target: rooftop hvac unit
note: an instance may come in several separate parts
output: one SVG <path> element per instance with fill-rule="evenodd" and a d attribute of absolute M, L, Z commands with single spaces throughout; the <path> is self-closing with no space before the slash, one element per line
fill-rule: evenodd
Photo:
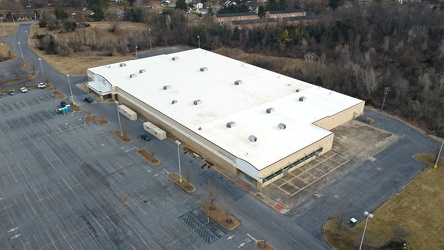
<path fill-rule="evenodd" d="M 268 108 L 267 110 L 266 108 L 266 113 L 270 114 L 275 112 L 275 109 L 273 108 Z"/>
<path fill-rule="evenodd" d="M 249 141 L 254 142 L 258 141 L 257 140 L 257 137 L 253 135 L 251 135 L 248 137 Z"/>
<path fill-rule="evenodd" d="M 176 57 L 172 57 L 173 62 L 174 61 L 179 60 L 179 57 L 175 56 Z"/>
<path fill-rule="evenodd" d="M 243 84 L 243 81 L 241 80 L 236 80 L 235 83 L 235 85 L 239 85 Z"/>
<path fill-rule="evenodd" d="M 124 63 L 120 63 L 120 67 L 125 67 L 127 65 Z"/>
<path fill-rule="evenodd" d="M 136 78 L 137 76 L 137 74 L 132 74 L 131 73 L 130 78 Z"/>
<path fill-rule="evenodd" d="M 167 90 L 172 88 L 171 87 L 170 85 L 165 85 L 164 87 L 163 85 L 163 90 Z"/>
<path fill-rule="evenodd" d="M 200 70 L 202 72 L 208 71 L 207 67 L 201 67 Z"/>
<path fill-rule="evenodd" d="M 236 123 L 233 121 L 229 122 L 226 124 L 227 129 L 228 128 L 232 128 L 236 126 Z"/>
<path fill-rule="evenodd" d="M 282 123 L 279 123 L 278 126 L 278 128 L 283 130 L 286 129 L 286 125 Z"/>
<path fill-rule="evenodd" d="M 170 103 L 173 104 L 175 104 L 179 101 L 175 100 L 174 100 Z"/>
<path fill-rule="evenodd" d="M 141 69 L 140 68 L 139 73 L 145 73 L 147 71 L 145 69 Z"/>
<path fill-rule="evenodd" d="M 202 101 L 200 100 L 197 100 L 193 101 L 194 106 L 195 105 L 198 105 L 202 103 Z"/>
<path fill-rule="evenodd" d="M 296 89 L 295 93 L 296 92 L 300 92 L 302 90 L 300 89 Z"/>
<path fill-rule="evenodd" d="M 303 96 L 299 98 L 299 101 L 302 102 L 306 100 L 307 98 L 304 96 Z"/>

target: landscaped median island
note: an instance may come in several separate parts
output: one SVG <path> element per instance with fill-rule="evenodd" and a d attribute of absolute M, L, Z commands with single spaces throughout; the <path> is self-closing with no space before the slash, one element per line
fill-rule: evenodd
<path fill-rule="evenodd" d="M 72 102 L 70 104 L 72 108 L 73 112 L 80 112 L 82 109 L 76 104 Z"/>
<path fill-rule="evenodd" d="M 231 231 L 238 227 L 240 224 L 239 220 L 233 216 L 227 211 L 214 202 L 208 202 L 201 208 L 207 213 L 208 213 L 211 218 L 217 222 L 228 231 Z"/>
<path fill-rule="evenodd" d="M 67 97 L 61 93 L 57 91 L 54 91 L 52 94 L 52 96 L 57 98 L 60 99 L 64 99 Z"/>
<path fill-rule="evenodd" d="M 84 118 L 84 122 L 87 123 L 95 122 L 101 125 L 105 125 L 109 123 L 108 122 L 105 118 L 101 117 L 88 115 Z"/>
<path fill-rule="evenodd" d="M 258 240 L 256 243 L 256 245 L 257 249 L 262 250 L 274 250 L 274 248 L 265 240 Z"/>
<path fill-rule="evenodd" d="M 194 192 L 196 190 L 195 187 L 184 179 L 182 177 L 182 181 L 179 180 L 181 180 L 179 175 L 177 173 L 171 172 L 172 173 L 168 173 L 168 178 L 174 182 L 184 190 L 185 192 L 190 193 Z"/>
<path fill-rule="evenodd" d="M 127 135 L 127 134 L 118 130 L 113 130 L 115 131 L 111 132 L 124 142 L 126 143 L 130 143 L 132 141 Z"/>
<path fill-rule="evenodd" d="M 137 152 L 152 165 L 159 165 L 161 163 L 160 160 L 157 159 L 154 155 L 147 151 L 142 149 L 143 150 L 138 150 Z"/>
<path fill-rule="evenodd" d="M 434 166 L 436 160 L 436 156 L 431 154 L 414 155 L 414 159 L 426 163 L 428 166 L 400 191 L 375 211 L 370 212 L 375 216 L 368 220 L 363 246 L 364 248 L 387 249 L 444 249 L 444 240 L 441 236 L 444 235 L 444 228 L 442 225 L 442 207 L 444 207 L 444 192 L 441 191 L 444 184 L 444 160 L 441 156 L 436 169 Z M 324 233 L 327 240 L 335 249 L 357 249 L 360 243 L 364 227 L 365 220 L 363 220 L 354 228 L 348 227 L 348 221 L 351 217 L 338 216 L 339 218 L 332 218 L 327 221 L 324 226 Z M 347 211 L 342 211 L 342 214 L 347 214 Z M 341 223 L 340 218 L 343 218 Z"/>

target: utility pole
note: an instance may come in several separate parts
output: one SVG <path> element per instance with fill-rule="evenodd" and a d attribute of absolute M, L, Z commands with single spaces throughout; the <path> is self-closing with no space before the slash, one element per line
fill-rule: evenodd
<path fill-rule="evenodd" d="M 386 98 L 386 97 L 389 91 L 390 92 L 391 91 L 390 87 L 385 87 L 384 90 L 384 96 L 383 103 L 381 109 L 382 110 L 383 110 Z"/>
<path fill-rule="evenodd" d="M 438 162 L 444 145 L 444 138 L 443 141 L 440 147 L 439 152 L 436 158 L 436 161 L 434 166 L 435 170 L 438 166 Z"/>

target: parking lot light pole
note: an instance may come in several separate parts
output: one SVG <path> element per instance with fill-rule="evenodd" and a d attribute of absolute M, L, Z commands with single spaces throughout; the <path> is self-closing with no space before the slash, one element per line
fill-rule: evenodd
<path fill-rule="evenodd" d="M 149 30 L 149 38 L 150 50 L 152 50 L 151 36 L 150 29 Z"/>
<path fill-rule="evenodd" d="M 384 97 L 382 105 L 381 110 L 383 110 L 386 98 L 386 97 L 388 93 L 389 92 L 391 91 L 390 87 L 385 87 L 384 90 Z"/>
<path fill-rule="evenodd" d="M 19 41 L 18 43 L 20 50 L 23 63 L 23 65 L 27 66 L 26 65 L 26 61 L 25 63 L 23 52 L 21 47 L 21 43 Z"/>
<path fill-rule="evenodd" d="M 444 145 L 444 138 L 440 148 L 439 152 L 436 158 L 436 162 L 435 163 L 434 168 L 437 168 L 438 166 L 438 162 Z"/>
<path fill-rule="evenodd" d="M 359 250 L 363 249 L 362 248 L 363 243 L 365 234 L 368 221 L 369 218 L 373 218 L 373 214 L 372 214 L 367 211 L 365 211 L 364 214 L 366 217 L 365 225 L 364 228 L 360 244 Z"/>
<path fill-rule="evenodd" d="M 180 146 L 181 142 L 177 140 L 175 142 L 177 145 L 178 155 L 178 159 L 179 175 L 179 183 L 182 183 L 181 170 L 180 154 Z"/>
<path fill-rule="evenodd" d="M 137 52 L 138 46 L 135 46 L 135 51 L 136 59 L 138 59 L 138 53 Z"/>
<path fill-rule="evenodd" d="M 71 95 L 71 100 L 73 104 L 75 104 L 72 91 L 70 80 L 70 78 L 69 74 L 66 74 L 68 81 L 69 86 Z"/>
<path fill-rule="evenodd" d="M 29 36 L 28 31 L 25 31 L 25 32 L 27 36 L 28 41 L 29 40 Z"/>
<path fill-rule="evenodd" d="M 13 14 L 15 13 L 11 13 L 12 18 L 13 22 L 14 26 L 15 24 L 15 22 Z"/>
<path fill-rule="evenodd" d="M 3 28 L 5 36 L 6 38 L 7 34 L 5 28 L 4 21 L 3 23 L 3 18 L 0 18 L 0 19 L 2 23 Z"/>
<path fill-rule="evenodd" d="M 198 46 L 200 49 L 200 36 L 197 36 L 198 40 Z"/>
<path fill-rule="evenodd" d="M 120 115 L 118 107 L 118 103 L 120 102 L 116 101 L 115 100 L 117 112 L 119 125 L 121 137 L 123 137 L 123 133 L 121 124 Z"/>
<path fill-rule="evenodd" d="M 45 82 L 47 83 L 46 77 L 43 69 L 42 63 L 42 59 L 40 58 L 38 58 L 38 59 L 40 63 L 41 69 Z"/>

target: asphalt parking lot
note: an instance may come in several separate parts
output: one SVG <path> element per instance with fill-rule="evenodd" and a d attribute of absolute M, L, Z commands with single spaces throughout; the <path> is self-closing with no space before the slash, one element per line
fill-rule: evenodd
<path fill-rule="evenodd" d="M 60 115 L 55 112 L 61 100 L 53 98 L 50 90 L 32 89 L 29 93 L 1 98 L 0 113 L 2 118 L 0 124 L 0 156 L 3 162 L 0 171 L 0 225 L 4 230 L 0 235 L 0 243 L 3 249 L 140 249 L 199 249 L 208 244 L 183 223 L 177 215 L 189 213 L 192 209 L 182 203 L 187 197 L 168 181 L 164 169 L 153 167 L 137 155 L 135 146 L 124 144 L 110 132 L 112 127 L 95 124 L 83 124 L 83 112 Z M 82 103 L 78 105 L 93 105 Z"/>

